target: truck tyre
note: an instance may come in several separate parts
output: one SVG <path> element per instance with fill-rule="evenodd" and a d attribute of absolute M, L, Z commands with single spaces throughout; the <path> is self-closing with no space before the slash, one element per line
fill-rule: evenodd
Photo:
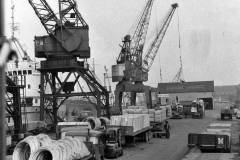
<path fill-rule="evenodd" d="M 123 148 L 120 153 L 120 156 L 124 155 L 123 154 Z"/>

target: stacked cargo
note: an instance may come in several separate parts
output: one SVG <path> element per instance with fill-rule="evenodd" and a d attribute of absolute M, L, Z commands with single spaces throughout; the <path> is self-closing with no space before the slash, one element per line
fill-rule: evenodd
<path fill-rule="evenodd" d="M 137 114 L 137 115 L 141 114 L 146 115 L 146 113 L 149 117 L 149 121 L 154 122 L 162 122 L 167 119 L 167 111 L 166 107 L 163 107 L 157 110 L 153 109 L 132 109 L 134 107 L 131 107 L 131 109 L 125 109 L 123 110 L 123 114 L 125 115 L 132 114 L 130 115 L 134 114 L 132 115 Z"/>
<path fill-rule="evenodd" d="M 147 107 L 145 106 L 128 106 L 128 109 L 147 109 Z"/>
<path fill-rule="evenodd" d="M 168 117 L 172 117 L 172 109 L 171 105 L 166 105 L 164 106 L 160 106 L 159 109 L 166 109 L 166 116 Z"/>
<path fill-rule="evenodd" d="M 165 109 L 157 110 L 155 112 L 154 122 L 162 122 L 167 119 L 166 113 L 166 109 L 164 108 Z"/>
<path fill-rule="evenodd" d="M 125 114 L 127 115 L 111 116 L 110 123 L 110 125 L 117 126 L 132 126 L 134 132 L 142 129 L 146 127 L 150 126 L 149 116 L 146 114 Z"/>

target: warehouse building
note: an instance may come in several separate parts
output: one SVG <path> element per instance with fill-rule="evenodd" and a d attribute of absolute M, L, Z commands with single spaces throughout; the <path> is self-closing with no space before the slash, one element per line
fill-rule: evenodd
<path fill-rule="evenodd" d="M 157 89 L 157 90 L 159 101 L 161 101 L 161 97 L 169 97 L 169 100 L 173 102 L 180 102 L 178 103 L 185 101 L 192 101 L 198 99 L 202 99 L 205 103 L 205 108 L 208 109 L 213 109 L 213 105 L 214 85 L 214 81 L 197 81 L 195 82 L 187 82 L 167 83 L 159 83 Z"/>

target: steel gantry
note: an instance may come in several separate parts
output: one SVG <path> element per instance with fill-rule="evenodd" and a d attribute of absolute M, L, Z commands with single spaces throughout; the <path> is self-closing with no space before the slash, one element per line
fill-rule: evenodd
<path fill-rule="evenodd" d="M 92 102 L 96 107 L 98 116 L 110 116 L 109 107 L 109 97 L 108 92 L 96 79 L 94 75 L 90 70 L 88 66 L 87 59 L 90 58 L 89 36 L 88 32 L 89 28 L 87 24 L 79 12 L 75 0 L 59 0 L 59 16 L 56 15 L 45 0 L 29 0 L 29 2 L 49 35 L 35 37 L 35 56 L 39 58 L 43 58 L 47 59 L 41 62 L 40 70 L 41 74 L 40 97 L 41 113 L 40 117 L 43 121 L 46 113 L 50 113 L 55 125 L 61 119 L 56 115 L 59 108 L 67 98 L 78 96 L 86 98 Z"/>

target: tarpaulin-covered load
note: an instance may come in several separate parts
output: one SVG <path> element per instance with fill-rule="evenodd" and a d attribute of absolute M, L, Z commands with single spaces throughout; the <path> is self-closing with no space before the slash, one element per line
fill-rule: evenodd
<path fill-rule="evenodd" d="M 111 116 L 110 123 L 110 125 L 123 126 L 132 126 L 134 132 L 142 129 L 143 128 L 150 126 L 150 124 L 149 115 L 145 114 L 125 114 L 127 115 Z"/>

